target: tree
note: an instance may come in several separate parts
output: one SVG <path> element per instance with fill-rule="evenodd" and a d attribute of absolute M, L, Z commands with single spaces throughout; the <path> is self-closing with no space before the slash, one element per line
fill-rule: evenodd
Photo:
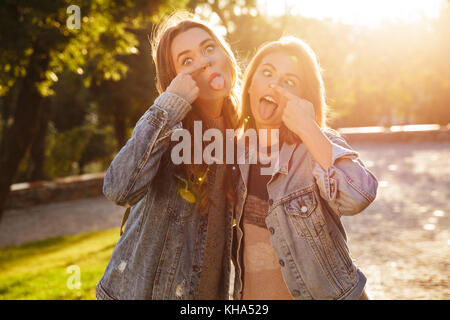
<path fill-rule="evenodd" d="M 127 53 L 129 49 L 136 45 L 135 37 L 125 30 L 126 26 L 133 23 L 133 18 L 143 14 L 151 15 L 151 10 L 159 10 L 162 1 L 154 1 L 149 5 L 147 1 L 115 0 L 84 0 L 78 2 L 82 15 L 81 29 L 69 30 L 66 26 L 67 8 L 71 5 L 70 1 L 38 0 L 5 0 L 0 9 L 0 40 L 2 47 L 0 54 L 0 86 L 2 125 L 0 148 L 0 219 L 11 184 L 14 180 L 20 163 L 33 141 L 33 137 L 41 130 L 41 137 L 48 120 L 46 116 L 46 98 L 53 93 L 52 85 L 59 80 L 58 75 L 65 68 L 74 72 L 82 73 L 87 61 L 96 61 L 95 69 L 85 79 L 86 85 L 97 78 L 111 78 L 116 81 L 127 72 L 126 65 L 116 59 L 117 55 Z M 118 23 L 118 16 L 123 19 Z"/>

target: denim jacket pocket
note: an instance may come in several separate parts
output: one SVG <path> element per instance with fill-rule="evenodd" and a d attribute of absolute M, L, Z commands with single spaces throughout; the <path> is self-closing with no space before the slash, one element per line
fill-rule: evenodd
<path fill-rule="evenodd" d="M 283 203 L 283 207 L 286 214 L 295 228 L 300 237 L 317 237 L 323 229 L 325 224 L 325 221 L 322 214 L 318 208 L 318 202 L 317 197 L 313 190 L 303 192 L 295 193 L 287 198 Z"/>

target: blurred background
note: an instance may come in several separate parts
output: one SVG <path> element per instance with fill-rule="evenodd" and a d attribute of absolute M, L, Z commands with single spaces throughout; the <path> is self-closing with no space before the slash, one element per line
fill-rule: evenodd
<path fill-rule="evenodd" d="M 155 75 L 148 38 L 153 26 L 166 14 L 178 9 L 188 10 L 212 24 L 230 43 L 243 70 L 259 45 L 286 35 L 294 35 L 306 41 L 316 53 L 322 68 L 330 114 L 328 125 L 348 135 L 349 141 L 381 182 L 377 201 L 362 214 L 344 221 L 349 236 L 352 255 L 369 278 L 369 291 L 374 299 L 450 299 L 450 239 L 449 235 L 450 145 L 450 0 L 409 1 L 307 0 L 103 0 L 57 1 L 5 0 L 0 8 L 0 299 L 94 299 L 94 286 L 101 276 L 118 237 L 118 230 L 124 209 L 107 201 L 100 192 L 103 175 L 115 155 L 130 137 L 135 124 L 156 98 Z M 80 7 L 80 28 L 69 29 L 68 24 L 73 12 L 67 10 L 72 4 Z"/>

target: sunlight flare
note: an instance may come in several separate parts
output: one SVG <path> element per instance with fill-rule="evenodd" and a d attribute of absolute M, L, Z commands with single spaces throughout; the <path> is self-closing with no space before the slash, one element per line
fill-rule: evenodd
<path fill-rule="evenodd" d="M 317 0 L 313 1 L 301 0 L 258 0 L 258 4 L 260 9 L 263 14 L 271 16 L 278 16 L 286 14 L 323 19 L 324 18 L 330 18 L 334 20 L 350 24 L 374 26 L 378 25 L 385 20 L 395 20 L 412 21 L 421 19 L 422 17 L 435 18 L 439 16 L 440 9 L 444 2 L 441 0 L 398 0 L 394 1 L 386 0 L 369 0 L 365 1 L 353 0 L 343 0 L 339 1 L 331 0 Z"/>

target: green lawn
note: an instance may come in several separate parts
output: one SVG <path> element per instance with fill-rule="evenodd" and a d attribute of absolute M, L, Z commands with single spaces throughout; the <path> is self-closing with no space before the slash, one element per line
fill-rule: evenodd
<path fill-rule="evenodd" d="M 113 248 L 119 237 L 119 230 L 116 228 L 103 231 L 55 238 L 7 248 L 0 248 L 0 300 L 9 299 L 95 299 L 95 286 L 103 273 L 112 253 Z M 74 271 L 68 273 L 73 265 L 78 266 L 81 285 L 80 289 L 72 288 L 78 276 Z"/>

